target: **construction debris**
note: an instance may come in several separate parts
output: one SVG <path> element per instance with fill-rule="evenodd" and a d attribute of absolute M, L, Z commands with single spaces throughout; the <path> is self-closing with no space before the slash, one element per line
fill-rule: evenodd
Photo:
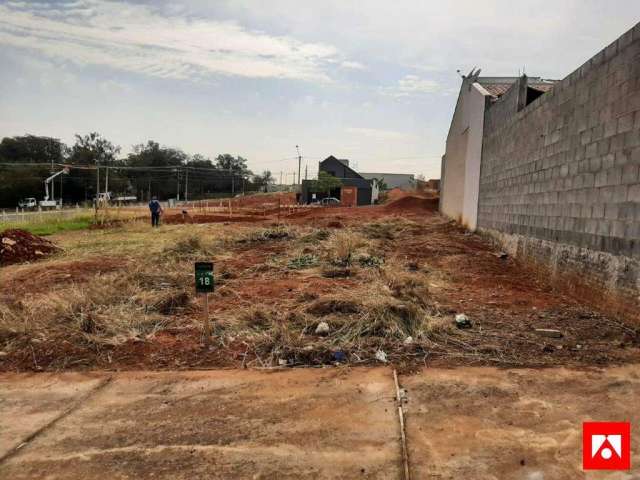
<path fill-rule="evenodd" d="M 0 266 L 36 260 L 43 258 L 60 250 L 60 248 L 44 238 L 34 235 L 26 231 L 17 229 L 5 230 L 0 235 Z"/>
<path fill-rule="evenodd" d="M 537 328 L 536 327 L 535 332 L 538 334 L 545 337 L 552 338 L 561 338 L 563 337 L 563 333 L 561 331 L 553 329 Z"/>
<path fill-rule="evenodd" d="M 455 318 L 455 323 L 457 328 L 462 329 L 467 329 L 472 327 L 472 324 L 470 319 L 464 314 L 457 314 Z"/>
<path fill-rule="evenodd" d="M 316 334 L 321 335 L 326 335 L 329 333 L 330 329 L 329 325 L 326 321 L 321 321 L 317 326 L 315 332 Z"/>
<path fill-rule="evenodd" d="M 383 363 L 387 363 L 387 354 L 382 350 L 378 350 L 377 352 L 376 350 L 375 356 L 376 360 L 377 360 Z"/>

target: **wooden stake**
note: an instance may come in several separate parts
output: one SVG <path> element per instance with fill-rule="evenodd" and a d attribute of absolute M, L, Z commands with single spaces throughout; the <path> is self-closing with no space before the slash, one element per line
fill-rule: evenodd
<path fill-rule="evenodd" d="M 210 343 L 211 335 L 211 326 L 209 316 L 209 294 L 205 292 L 204 296 L 205 300 L 205 306 L 204 313 L 205 311 L 204 324 L 204 343 L 207 347 Z"/>

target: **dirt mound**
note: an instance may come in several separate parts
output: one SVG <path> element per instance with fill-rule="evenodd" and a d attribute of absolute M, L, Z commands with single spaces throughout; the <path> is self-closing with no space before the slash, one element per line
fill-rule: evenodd
<path fill-rule="evenodd" d="M 401 189 L 396 187 L 388 191 L 386 195 L 389 201 L 394 201 L 404 197 L 407 196 L 407 192 Z"/>
<path fill-rule="evenodd" d="M 420 210 L 437 211 L 439 202 L 439 198 L 423 198 L 415 196 L 406 196 L 388 204 L 384 207 L 386 211 L 397 211 Z"/>
<path fill-rule="evenodd" d="M 45 257 L 60 250 L 56 245 L 41 237 L 32 234 L 26 231 L 17 229 L 5 230 L 0 235 L 0 266 L 34 260 L 40 259 Z"/>

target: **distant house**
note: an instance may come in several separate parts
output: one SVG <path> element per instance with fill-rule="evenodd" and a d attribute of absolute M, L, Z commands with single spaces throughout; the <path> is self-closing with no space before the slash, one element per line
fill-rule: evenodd
<path fill-rule="evenodd" d="M 327 197 L 334 197 L 340 199 L 345 206 L 350 204 L 359 205 L 370 205 L 375 201 L 374 192 L 373 181 L 366 179 L 356 171 L 349 167 L 349 161 L 346 159 L 339 159 L 333 156 L 330 156 L 319 163 L 319 170 L 327 173 L 337 178 L 341 181 L 342 186 L 333 190 L 329 193 L 311 192 L 312 180 L 302 180 L 301 197 L 301 203 L 310 203 L 314 200 L 320 200 Z"/>
<path fill-rule="evenodd" d="M 361 172 L 360 175 L 366 179 L 383 181 L 389 191 L 390 190 L 395 188 L 406 189 L 413 189 L 416 185 L 416 180 L 414 174 L 390 173 L 377 173 Z"/>

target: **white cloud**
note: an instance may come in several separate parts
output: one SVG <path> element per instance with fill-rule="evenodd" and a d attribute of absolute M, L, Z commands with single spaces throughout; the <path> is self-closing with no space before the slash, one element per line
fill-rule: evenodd
<path fill-rule="evenodd" d="M 366 67 L 362 64 L 358 62 L 352 61 L 344 61 L 339 65 L 344 68 L 352 69 L 357 70 L 364 70 Z"/>
<path fill-rule="evenodd" d="M 350 127 L 345 129 L 348 134 L 363 136 L 372 139 L 389 141 L 400 140 L 408 140 L 414 138 L 413 134 L 390 130 L 370 128 L 360 127 Z"/>
<path fill-rule="evenodd" d="M 119 82 L 115 80 L 107 80 L 100 82 L 99 87 L 100 91 L 107 94 L 111 93 L 120 94 L 125 94 L 130 93 L 133 91 L 131 87 L 125 83 Z"/>
<path fill-rule="evenodd" d="M 33 50 L 52 58 L 82 65 L 100 65 L 165 78 L 199 78 L 213 74 L 260 78 L 284 78 L 317 81 L 330 81 L 327 71 L 330 64 L 341 62 L 350 68 L 358 68 L 359 64 L 344 60 L 334 46 L 318 43 L 304 43 L 291 37 L 270 35 L 262 32 L 246 30 L 235 22 L 207 20 L 184 16 L 175 8 L 159 9 L 146 5 L 135 5 L 103 0 L 80 0 L 73 3 L 56 4 L 56 8 L 35 8 L 36 4 L 10 3 L 0 6 L 0 45 Z"/>
<path fill-rule="evenodd" d="M 406 97 L 414 95 L 420 95 L 434 93 L 441 91 L 442 87 L 439 83 L 431 79 L 427 79 L 414 75 L 406 75 L 399 80 L 395 86 L 385 87 L 380 88 L 380 92 L 385 95 L 396 97 Z"/>

